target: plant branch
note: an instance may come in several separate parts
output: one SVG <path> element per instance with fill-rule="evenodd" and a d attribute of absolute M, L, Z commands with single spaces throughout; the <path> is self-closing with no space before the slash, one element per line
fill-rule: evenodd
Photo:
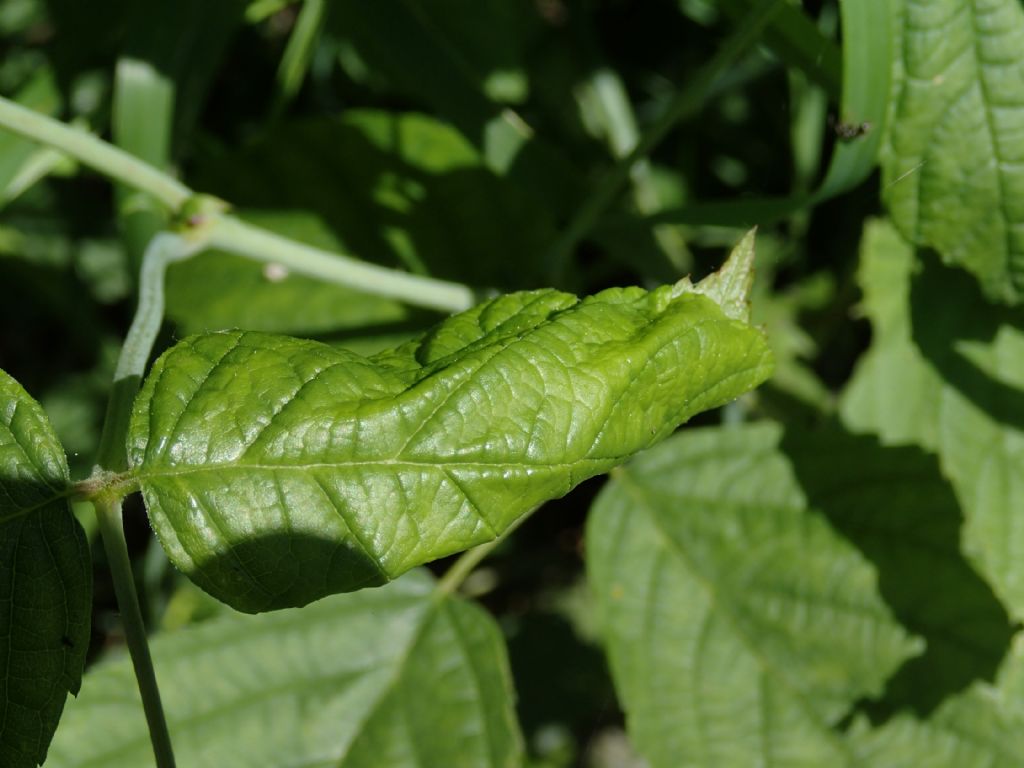
<path fill-rule="evenodd" d="M 154 236 L 144 252 L 140 274 L 137 308 L 118 359 L 98 450 L 97 463 L 102 470 L 120 472 L 128 469 L 125 442 L 132 403 L 142 378 L 163 320 L 164 306 L 164 277 L 168 263 L 186 258 L 196 252 L 198 244 L 175 234 L 163 232 Z"/>
<path fill-rule="evenodd" d="M 122 619 L 126 640 L 135 672 L 156 761 L 157 768 L 174 768 L 175 762 L 170 738 L 149 649 L 123 530 L 120 498 L 101 498 L 93 501 Z"/>
<path fill-rule="evenodd" d="M 195 253 L 206 247 L 215 247 L 253 260 L 279 264 L 297 273 L 374 294 L 401 300 L 410 304 L 448 312 L 458 312 L 473 306 L 478 300 L 477 293 L 467 285 L 417 275 L 376 265 L 347 256 L 318 249 L 272 233 L 220 212 L 213 212 L 203 224 L 185 235 Z M 133 156 L 95 137 L 0 97 L 0 126 L 69 155 L 107 176 L 148 193 L 179 214 L 193 201 L 202 198 L 180 182 Z"/>
<path fill-rule="evenodd" d="M 589 196 L 585 198 L 551 248 L 549 260 L 553 274 L 557 277 L 563 272 L 572 251 L 578 242 L 589 233 L 626 184 L 636 164 L 648 157 L 677 123 L 699 111 L 718 80 L 758 39 L 761 32 L 782 4 L 784 0 L 762 0 L 757 7 L 744 17 L 741 23 L 724 42 L 716 53 L 676 95 L 654 123 L 646 131 L 630 152 L 600 177 Z"/>
<path fill-rule="evenodd" d="M 33 141 L 53 148 L 74 158 L 104 175 L 150 194 L 175 211 L 192 195 L 191 190 L 179 181 L 131 155 L 88 133 L 21 106 L 7 99 L 0 98 L 0 126 Z"/>
<path fill-rule="evenodd" d="M 294 272 L 370 293 L 401 300 L 414 305 L 449 312 L 458 312 L 469 308 L 477 302 L 476 292 L 465 285 L 390 269 L 294 241 L 226 215 L 219 215 L 212 220 L 204 237 L 207 245 L 255 260 L 280 265 Z"/>

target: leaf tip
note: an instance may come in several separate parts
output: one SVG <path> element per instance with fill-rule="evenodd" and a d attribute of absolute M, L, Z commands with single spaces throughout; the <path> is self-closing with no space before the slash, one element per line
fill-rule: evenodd
<path fill-rule="evenodd" d="M 749 322 L 749 296 L 753 285 L 754 269 L 756 226 L 748 231 L 734 248 L 720 269 L 694 284 L 687 277 L 677 283 L 673 294 L 677 296 L 687 292 L 703 294 L 719 304 L 724 314 L 733 319 Z"/>

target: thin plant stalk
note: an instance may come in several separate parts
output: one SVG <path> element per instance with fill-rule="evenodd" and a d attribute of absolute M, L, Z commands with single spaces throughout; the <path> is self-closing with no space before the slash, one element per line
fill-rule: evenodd
<path fill-rule="evenodd" d="M 164 298 L 164 277 L 167 264 L 195 253 L 195 244 L 174 233 L 159 233 L 151 241 L 144 254 L 140 276 L 137 308 L 119 356 L 100 440 L 96 470 L 100 473 L 120 472 L 127 469 L 126 442 L 131 406 L 163 320 Z M 92 499 L 115 590 L 129 652 L 134 668 L 158 768 L 173 768 L 175 760 L 149 649 L 123 530 L 121 494 L 113 487 Z"/>
<path fill-rule="evenodd" d="M 466 285 L 391 269 L 309 246 L 249 224 L 222 212 L 212 212 L 205 223 L 187 235 L 195 253 L 207 247 L 216 247 L 247 258 L 277 264 L 298 273 L 372 294 L 398 299 L 410 304 L 447 312 L 459 312 L 472 306 L 479 300 L 476 291 Z M 112 179 L 150 194 L 176 214 L 181 214 L 186 205 L 200 196 L 172 177 L 96 137 L 0 97 L 0 126 L 72 157 Z"/>
<path fill-rule="evenodd" d="M 120 612 L 126 640 L 134 669 L 152 744 L 157 768 L 174 768 L 175 762 L 172 746 L 145 631 L 124 533 L 121 513 L 122 503 L 120 498 L 100 498 L 93 501 Z"/>

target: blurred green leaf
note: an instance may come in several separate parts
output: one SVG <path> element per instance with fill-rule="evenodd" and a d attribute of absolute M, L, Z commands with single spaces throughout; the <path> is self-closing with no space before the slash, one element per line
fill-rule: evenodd
<path fill-rule="evenodd" d="M 194 126 L 211 82 L 234 31 L 241 24 L 243 4 L 240 0 L 230 0 L 211 4 L 201 0 L 150 0 L 133 6 L 126 34 L 126 45 L 117 62 L 112 110 L 112 132 L 115 143 L 123 149 L 163 171 L 171 167 L 175 143 L 180 144 Z M 145 247 L 156 233 L 167 224 L 169 212 L 156 200 L 134 189 L 119 186 L 117 203 L 121 227 L 129 253 L 133 274 L 137 273 Z"/>
<path fill-rule="evenodd" d="M 1024 499 L 1024 313 L 990 305 L 975 285 L 964 279 L 958 270 L 941 266 L 931 257 L 918 264 L 913 251 L 885 222 L 874 222 L 866 230 L 861 254 L 860 281 L 865 294 L 865 309 L 876 333 L 871 347 L 859 364 L 841 402 L 843 420 L 855 430 L 875 432 L 888 444 L 915 443 L 939 453 L 943 470 L 952 482 L 965 512 L 964 549 L 1017 619 L 1024 617 L 1024 539 L 1017 534 L 1017 512 Z"/>
<path fill-rule="evenodd" d="M 890 70 L 895 42 L 897 5 L 884 0 L 861 0 L 840 3 L 843 40 L 843 84 L 841 105 L 838 117 L 838 130 L 854 131 L 855 135 L 837 142 L 824 178 L 818 188 L 809 195 L 800 193 L 784 198 L 755 197 L 733 201 L 701 202 L 673 211 L 664 211 L 650 218 L 652 223 L 672 222 L 743 227 L 772 223 L 808 206 L 815 205 L 852 189 L 865 180 L 874 169 L 886 129 L 890 105 L 892 76 Z"/>
<path fill-rule="evenodd" d="M 855 756 L 854 764 L 866 768 L 1016 768 L 1024 763 L 1024 704 L 1024 637 L 1019 635 L 994 684 L 980 683 L 964 694 L 949 701 L 932 717 L 922 721 L 904 714 L 874 731 L 863 721 L 856 722 L 846 738 Z"/>
<path fill-rule="evenodd" d="M 304 335 L 328 334 L 342 332 L 371 336 L 378 332 L 395 332 L 410 316 L 409 310 L 397 302 L 287 272 L 283 268 L 262 264 L 221 252 L 205 252 L 192 259 L 172 265 L 168 272 L 166 284 L 167 314 L 183 335 L 232 328 Z M 282 211 L 256 210 L 243 215 L 246 219 L 277 233 L 330 251 L 341 250 L 339 242 L 317 215 L 300 210 Z"/>
<path fill-rule="evenodd" d="M 814 82 L 821 86 L 832 100 L 838 101 L 841 91 L 843 64 L 841 50 L 835 41 L 823 35 L 813 20 L 797 4 L 786 4 L 778 12 L 765 30 L 764 36 L 766 44 L 789 66 L 797 69 Z M 720 5 L 733 19 L 749 13 L 755 5 L 754 0 L 719 0 Z"/>
<path fill-rule="evenodd" d="M 410 768 L 414 766 L 450 766 L 454 768 L 509 768 L 521 764 L 521 739 L 511 705 L 514 696 L 503 642 L 495 624 L 479 607 L 435 593 L 432 578 L 418 571 L 385 588 L 327 599 L 305 608 L 256 617 L 228 616 L 154 638 L 152 648 L 178 764 L 198 768 L 251 768 L 255 766 L 319 766 L 337 768 Z M 143 768 L 154 764 L 129 659 L 121 657 L 90 670 L 82 696 L 71 705 L 52 749 L 46 768 Z"/>
<path fill-rule="evenodd" d="M 343 249 L 364 259 L 476 285 L 519 288 L 536 286 L 542 267 L 539 255 L 555 229 L 548 210 L 527 189 L 511 184 L 487 169 L 478 151 L 451 126 L 424 115 L 352 109 L 341 118 L 286 122 L 257 142 L 237 151 L 204 156 L 195 186 L 212 191 L 246 210 L 299 208 L 316 213 L 329 227 Z"/>
<path fill-rule="evenodd" d="M 84 532 L 73 517 L 67 501 L 68 469 L 64 451 L 39 405 L 8 375 L 0 370 L 0 583 L 0 600 L 6 608 L 0 615 L 0 694 L 0 763 L 10 768 L 33 768 L 43 762 L 69 692 L 78 693 L 88 645 L 92 594 L 91 568 Z"/>
<path fill-rule="evenodd" d="M 634 743 L 654 768 L 699 765 L 748 765 L 773 762 L 788 766 L 846 765 L 844 748 L 834 727 L 860 697 L 880 695 L 886 678 L 905 660 L 921 651 L 921 642 L 907 636 L 878 595 L 876 571 L 812 509 L 789 463 L 779 450 L 783 430 L 769 423 L 741 428 L 688 430 L 618 470 L 593 507 L 587 528 L 587 568 L 593 589 L 603 609 L 612 671 Z"/>
<path fill-rule="evenodd" d="M 351 44 L 367 67 L 386 78 L 389 86 L 422 106 L 433 109 L 460 128 L 479 147 L 484 146 L 486 126 L 498 116 L 502 103 L 518 103 L 525 99 L 529 87 L 523 71 L 530 43 L 540 30 L 540 17 L 530 4 L 505 3 L 500 0 L 482 0 L 472 3 L 443 0 L 425 3 L 420 0 L 380 0 L 371 4 L 354 0 L 338 0 L 330 6 L 330 24 L 336 35 Z"/>
<path fill-rule="evenodd" d="M 906 710 L 926 714 L 948 697 L 980 679 L 991 679 L 1010 643 L 1015 627 L 989 586 L 961 553 L 962 514 L 952 486 L 942 475 L 936 458 L 914 446 L 897 447 L 885 446 L 872 436 L 854 436 L 833 425 L 807 432 L 789 426 L 780 444 L 810 507 L 818 511 L 873 564 L 878 574 L 878 591 L 904 628 L 925 640 L 926 650 L 903 665 L 887 684 L 884 697 L 866 705 L 875 718 Z"/>
<path fill-rule="evenodd" d="M 928 3 L 904 2 L 893 5 L 901 11 L 902 30 L 894 61 L 897 89 L 893 99 L 893 120 L 883 161 L 883 193 L 895 223 L 912 243 L 937 249 L 947 262 L 964 267 L 978 278 L 990 298 L 1019 304 L 1024 285 L 1024 104 L 1024 10 L 1018 0 L 942 0 Z"/>
<path fill-rule="evenodd" d="M 64 162 L 63 156 L 51 149 L 19 137 L 3 130 L 0 134 L 0 209 Z M 52 72 L 47 68 L 39 69 L 20 89 L 13 100 L 22 106 L 50 115 L 56 113 L 62 104 Z"/>

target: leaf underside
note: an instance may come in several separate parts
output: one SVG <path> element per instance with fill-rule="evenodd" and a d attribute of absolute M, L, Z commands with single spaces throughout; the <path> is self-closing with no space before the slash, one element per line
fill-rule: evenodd
<path fill-rule="evenodd" d="M 875 570 L 811 508 L 780 445 L 783 433 L 776 425 L 764 424 L 740 428 L 687 430 L 617 471 L 596 502 L 587 527 L 588 576 L 602 612 L 612 668 L 633 741 L 654 768 L 734 765 L 837 766 L 847 764 L 846 750 L 834 726 L 858 698 L 879 695 L 887 676 L 922 647 L 896 623 L 877 593 Z"/>
<path fill-rule="evenodd" d="M 853 430 L 876 433 L 887 445 L 916 444 L 938 453 L 943 472 L 951 482 L 965 514 L 964 550 L 1018 621 L 1024 616 L 1024 529 L 1019 512 L 1024 502 L 1024 314 L 1018 309 L 993 307 L 959 272 L 927 257 L 919 262 L 913 250 L 886 222 L 874 222 L 865 229 L 859 278 L 865 293 L 865 309 L 876 335 L 871 347 L 858 365 L 841 401 L 842 418 Z"/>
<path fill-rule="evenodd" d="M 1024 763 L 1024 668 L 1024 635 L 1018 635 L 994 683 L 979 682 L 964 693 L 944 703 L 930 719 L 920 720 L 904 714 L 873 730 L 862 720 L 855 723 L 847 737 L 856 758 L 855 765 L 864 768 L 1016 768 Z"/>
<path fill-rule="evenodd" d="M 417 565 L 496 538 L 522 515 L 661 439 L 696 412 L 723 404 L 760 383 L 770 373 L 770 354 L 761 333 L 742 322 L 728 319 L 711 299 L 666 287 L 656 290 L 614 289 L 583 300 L 551 290 L 506 295 L 449 319 L 413 342 L 370 358 L 307 341 L 239 331 L 195 336 L 180 342 L 157 361 L 135 405 L 128 451 L 156 531 L 174 563 L 211 594 L 241 610 L 252 612 L 301 605 L 328 594 L 381 584 Z"/>
<path fill-rule="evenodd" d="M 326 768 L 418 768 L 425 765 L 458 768 L 513 768 L 522 764 L 522 745 L 512 706 L 514 695 L 503 641 L 495 622 L 477 606 L 435 594 L 432 578 L 414 571 L 387 588 L 333 597 L 306 608 L 258 616 L 228 616 L 152 640 L 152 651 L 178 764 L 192 768 L 250 768 L 254 766 L 314 766 Z M 129 660 L 123 657 L 89 671 L 81 697 L 70 704 L 47 761 L 47 768 L 144 768 L 154 761 Z"/>
<path fill-rule="evenodd" d="M 67 692 L 77 693 L 88 647 L 92 591 L 90 558 L 84 533 L 72 515 L 63 493 L 68 481 L 67 459 L 40 406 L 8 375 L 0 370 L 0 607 L 0 765 L 17 768 L 41 765 L 63 709 Z"/>

